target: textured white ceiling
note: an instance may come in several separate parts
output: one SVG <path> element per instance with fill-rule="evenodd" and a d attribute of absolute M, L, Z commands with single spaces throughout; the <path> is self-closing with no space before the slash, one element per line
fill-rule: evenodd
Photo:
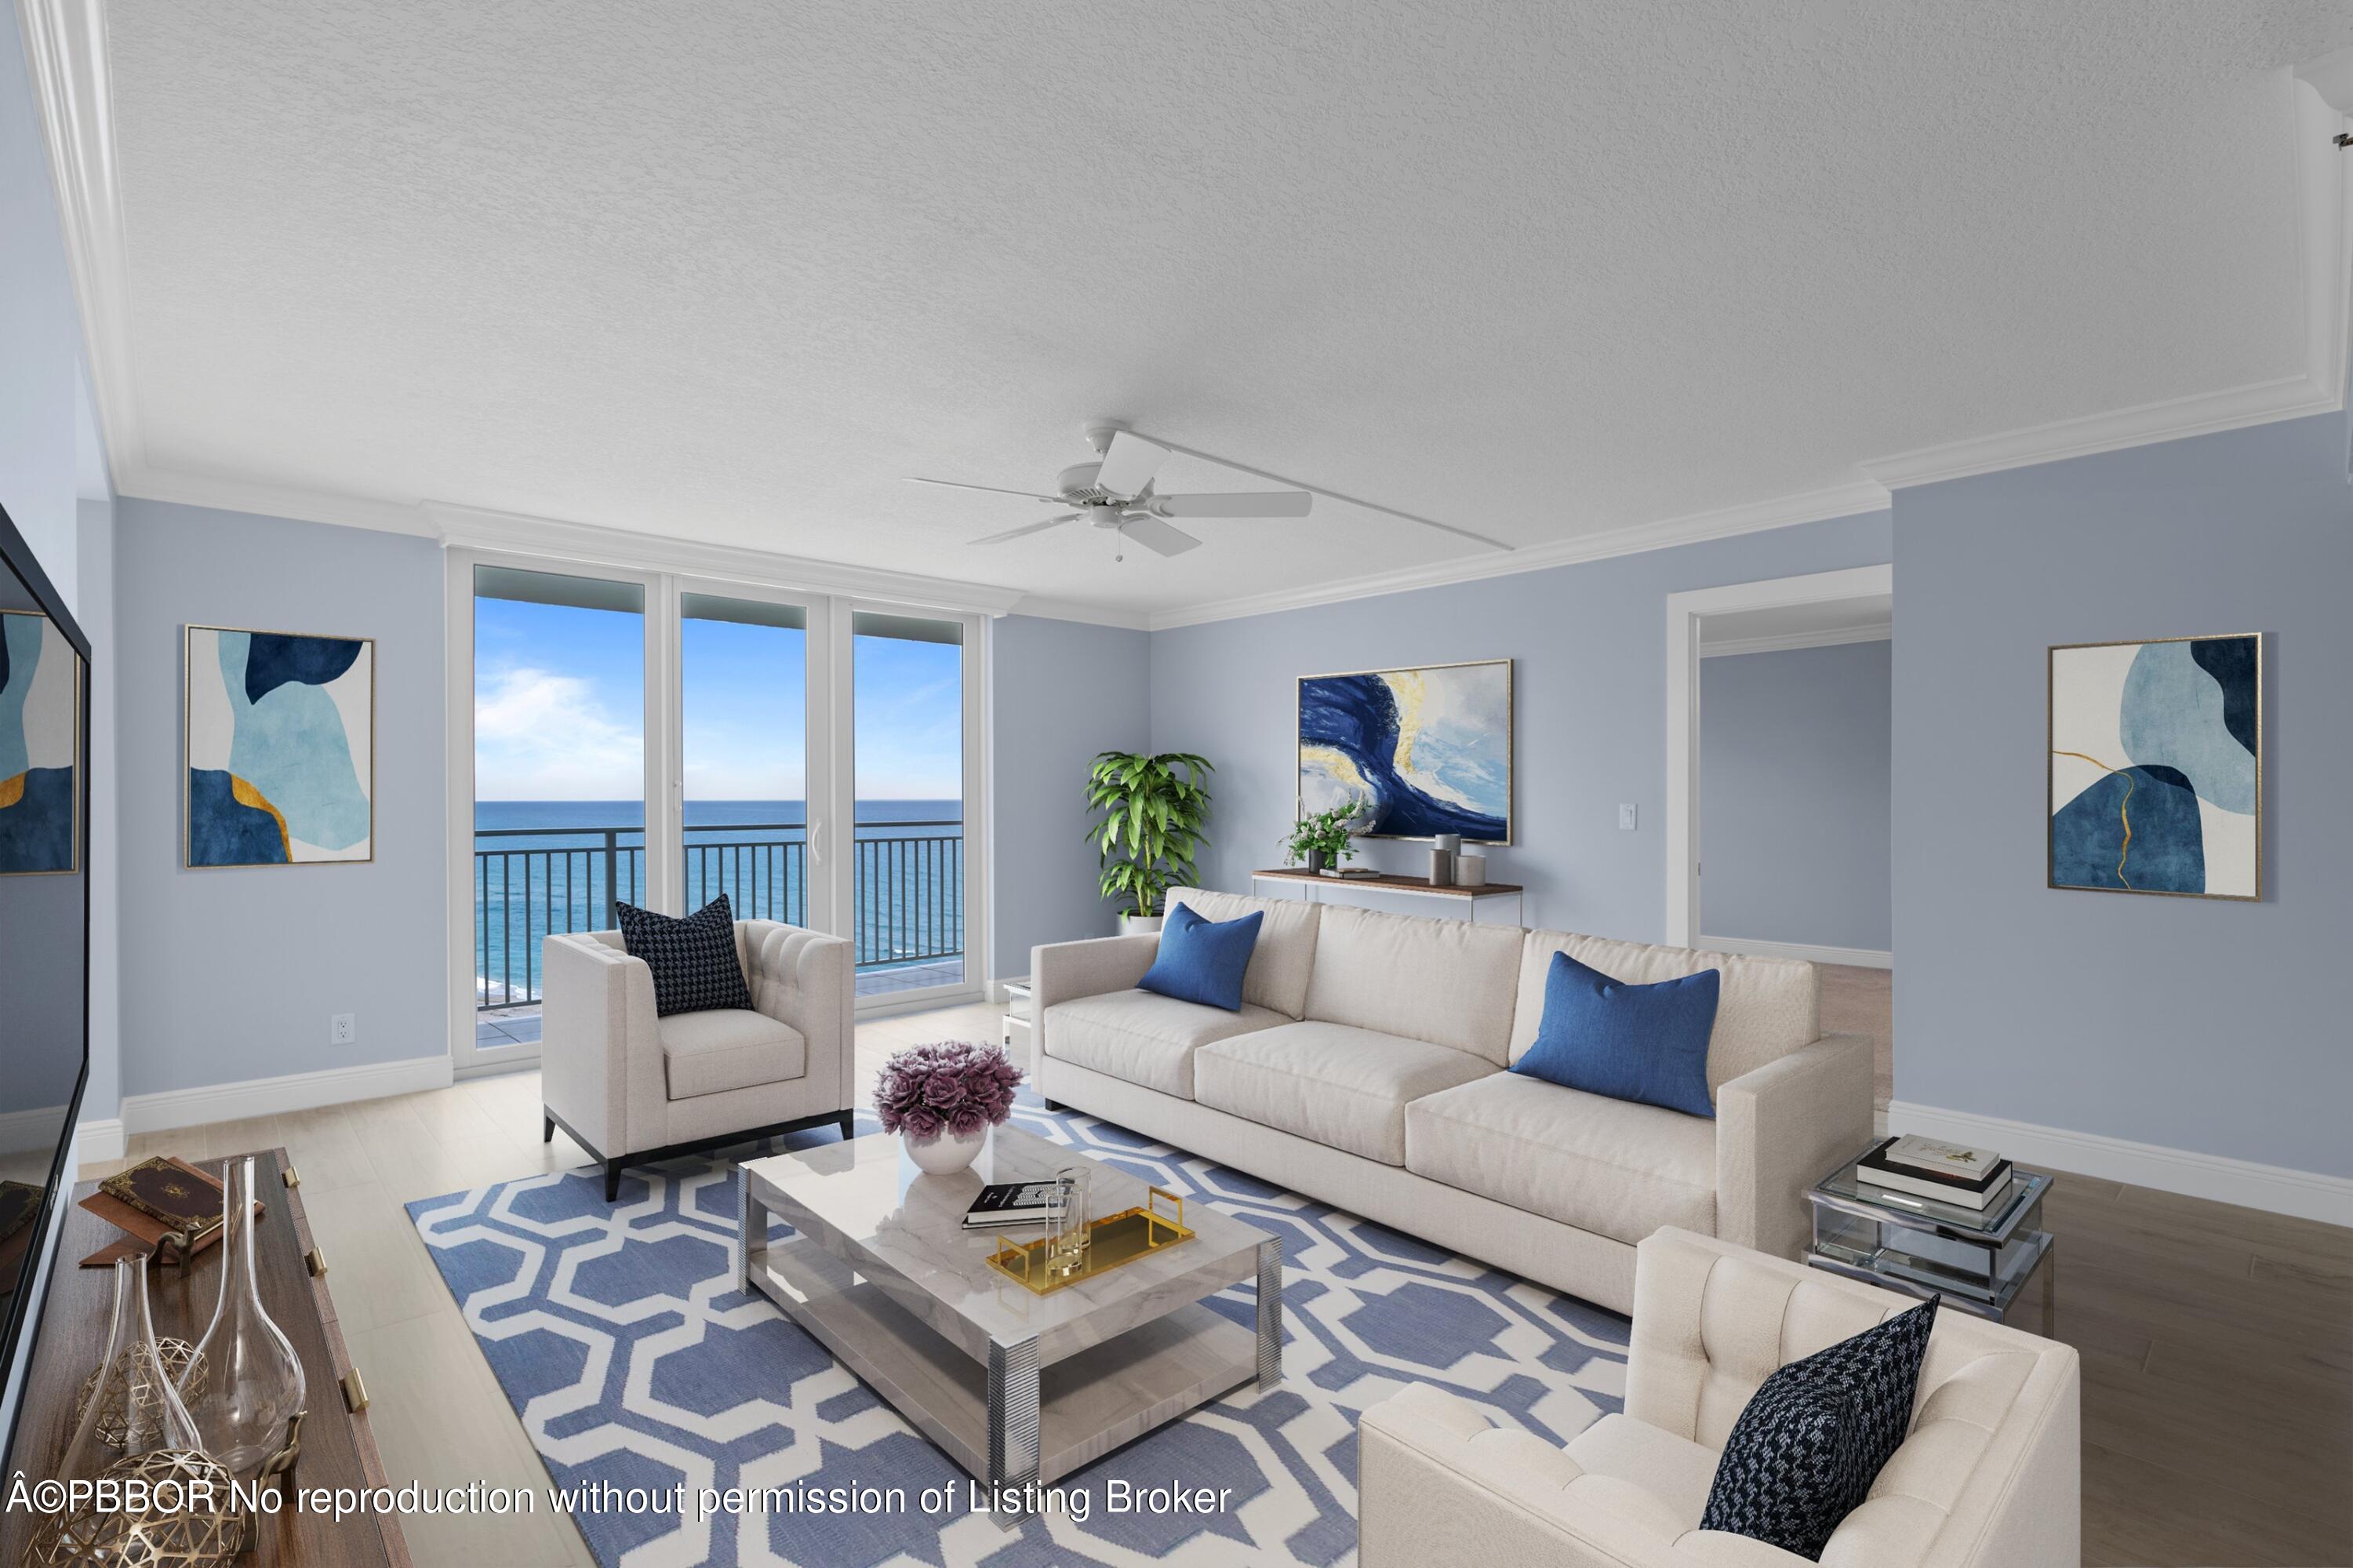
<path fill-rule="evenodd" d="M 2340 3 L 1545 5 L 1384 0 L 1219 4 L 552 4 L 109 0 L 135 398 L 151 468 L 406 502 L 427 498 L 920 571 L 1136 609 L 1320 583 L 1461 553 L 1460 542 L 1336 504 L 1298 523 L 1203 522 L 1208 547 L 1164 562 L 1071 529 L 982 551 L 963 542 L 1036 515 L 1029 503 L 903 485 L 909 471 L 1026 488 L 1085 456 L 1079 422 L 1112 414 L 1194 445 L 1528 544 L 1847 483 L 1867 457 L 2299 374 L 2305 366 L 2288 66 L 2353 41 L 2353 9 Z M 1256 488 L 1255 481 L 1176 462 L 1163 487 Z"/>

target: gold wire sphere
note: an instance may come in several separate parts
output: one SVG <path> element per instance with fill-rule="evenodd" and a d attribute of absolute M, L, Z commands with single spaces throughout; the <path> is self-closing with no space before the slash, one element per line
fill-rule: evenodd
<path fill-rule="evenodd" d="M 178 1388 L 184 1403 L 199 1399 L 206 1388 L 207 1368 L 192 1343 L 175 1337 L 158 1337 L 156 1344 L 164 1374 Z M 119 1450 L 123 1446 L 128 1431 L 124 1378 L 118 1378 L 110 1389 L 98 1418 L 94 1435 L 108 1447 Z M 88 1409 L 103 1368 L 94 1369 L 85 1379 L 77 1396 L 74 1419 L 77 1426 Z"/>
<path fill-rule="evenodd" d="M 246 1515 L 233 1504 L 228 1470 L 208 1457 L 192 1449 L 161 1449 L 119 1461 L 100 1475 L 101 1481 L 145 1482 L 157 1495 L 148 1507 L 137 1510 L 103 1510 L 92 1502 L 68 1512 L 49 1516 L 26 1547 L 23 1560 L 26 1568 L 224 1568 L 245 1548 Z"/>

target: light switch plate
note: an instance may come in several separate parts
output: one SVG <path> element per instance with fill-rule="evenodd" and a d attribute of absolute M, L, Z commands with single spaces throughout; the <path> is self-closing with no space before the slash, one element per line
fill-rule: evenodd
<path fill-rule="evenodd" d="M 1636 803 L 1621 803 L 1619 807 L 1618 827 L 1622 831 L 1635 831 L 1638 825 L 1638 811 Z"/>

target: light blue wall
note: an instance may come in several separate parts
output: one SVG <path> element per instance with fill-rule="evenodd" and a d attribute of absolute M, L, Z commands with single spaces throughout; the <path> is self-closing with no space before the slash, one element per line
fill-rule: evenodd
<path fill-rule="evenodd" d="M 994 906 L 992 979 L 1026 976 L 1032 945 L 1113 933 L 1116 912 L 1097 895 L 1097 857 L 1085 840 L 1084 783 L 1090 760 L 1101 750 L 1144 750 L 1150 743 L 1150 639 L 1142 631 L 1030 617 L 1007 616 L 992 623 L 991 726 Z"/>
<path fill-rule="evenodd" d="M 122 1091 L 126 1096 L 442 1054 L 448 1049 L 443 560 L 433 540 L 125 498 L 116 503 L 122 949 Z M 375 860 L 369 863 L 187 871 L 183 866 L 183 629 L 190 623 L 376 638 Z M 357 1044 L 329 1045 L 330 1016 L 357 1014 Z"/>
<path fill-rule="evenodd" d="M 1903 956 L 1894 1028 L 1896 1099 L 2313 1171 L 2353 1176 L 2353 1038 L 2345 986 L 2347 933 L 2353 930 L 2353 490 L 2346 483 L 2346 421 L 2326 415 L 1903 491 L 1894 504 L 1899 606 L 1894 681 L 1894 932 Z M 2046 648 L 2049 644 L 2245 630 L 2265 633 L 2264 898 L 2255 905 L 2046 888 Z"/>
<path fill-rule="evenodd" d="M 1701 736 L 1701 930 L 1706 935 L 1885 952 L 1891 947 L 1891 642 L 1880 641 L 1716 657 L 1702 660 Z"/>
<path fill-rule="evenodd" d="M 90 770 L 90 864 L 89 1036 L 90 1069 L 80 1116 L 84 1121 L 111 1118 L 118 1114 L 120 1092 L 120 895 L 121 877 L 113 580 L 114 568 L 113 502 L 111 498 L 79 502 L 78 551 L 84 600 L 79 619 L 95 653 L 90 675 L 90 727 L 86 752 Z"/>
<path fill-rule="evenodd" d="M 0 40 L 0 501 L 77 617 L 77 377 L 80 350 L 76 307 L 44 139 L 13 11 Z"/>
<path fill-rule="evenodd" d="M 1665 596 L 1674 591 L 1888 562 L 1890 515 L 1882 512 L 1658 551 L 1154 633 L 1151 674 L 1154 747 L 1202 752 L 1218 765 L 1217 797 L 1203 877 L 1213 887 L 1246 890 L 1250 870 L 1281 864 L 1280 841 L 1295 817 L 1296 679 L 1303 674 L 1512 656 L 1515 664 L 1515 844 L 1492 853 L 1489 879 L 1526 884 L 1528 922 L 1650 941 L 1664 934 Z M 1399 842 L 1370 843 L 1364 863 L 1427 868 L 1427 846 Z M 1617 829 L 1619 803 L 1637 805 L 1639 829 Z"/>

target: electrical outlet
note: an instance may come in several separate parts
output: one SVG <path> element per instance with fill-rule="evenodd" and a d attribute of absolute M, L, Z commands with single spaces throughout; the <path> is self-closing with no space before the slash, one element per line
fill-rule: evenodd
<path fill-rule="evenodd" d="M 331 1021 L 331 1044 L 344 1045 L 353 1044 L 356 1038 L 355 1015 L 351 1013 L 332 1014 Z"/>
<path fill-rule="evenodd" d="M 1637 829 L 1638 820 L 1637 805 L 1633 803 L 1620 803 L 1618 810 L 1618 826 L 1620 831 L 1633 831 Z"/>

